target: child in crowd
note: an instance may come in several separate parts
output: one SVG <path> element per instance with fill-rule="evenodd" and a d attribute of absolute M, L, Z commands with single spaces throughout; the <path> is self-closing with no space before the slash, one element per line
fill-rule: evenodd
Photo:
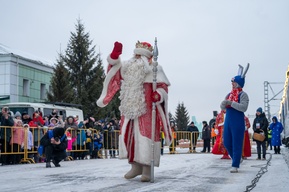
<path fill-rule="evenodd" d="M 92 158 L 99 158 L 98 154 L 99 150 L 103 147 L 103 137 L 100 131 L 98 131 L 98 132 L 94 134 L 93 139 L 93 147 Z"/>
<path fill-rule="evenodd" d="M 31 152 L 33 148 L 34 144 L 33 146 L 33 135 L 30 129 L 30 126 L 28 124 L 24 124 L 23 126 L 24 130 L 24 135 L 28 138 L 25 138 L 24 142 L 23 149 L 27 149 L 28 151 L 28 158 L 33 158 L 33 154 Z"/>
<path fill-rule="evenodd" d="M 92 136 L 91 131 L 89 128 L 86 132 L 86 148 L 88 151 L 86 154 L 85 159 L 90 159 L 90 157 L 92 154 L 92 147 L 93 147 L 92 143 L 93 139 Z"/>
<path fill-rule="evenodd" d="M 68 145 L 67 143 L 67 156 L 72 156 L 71 152 L 73 143 L 75 142 L 76 138 L 77 137 L 72 137 L 72 133 L 71 135 L 70 130 L 67 130 L 66 133 Z"/>
<path fill-rule="evenodd" d="M 50 125 L 49 123 L 48 128 L 49 130 L 54 129 L 54 126 L 55 128 L 58 124 L 58 119 L 53 117 L 53 118 L 50 119 Z"/>
<path fill-rule="evenodd" d="M 12 133 L 10 143 L 12 151 L 12 164 L 19 164 L 22 157 L 22 155 L 18 153 L 22 152 L 21 151 L 21 146 L 23 146 L 24 138 L 24 133 L 23 124 L 21 120 L 16 119 L 14 122 L 14 126 L 12 128 Z"/>

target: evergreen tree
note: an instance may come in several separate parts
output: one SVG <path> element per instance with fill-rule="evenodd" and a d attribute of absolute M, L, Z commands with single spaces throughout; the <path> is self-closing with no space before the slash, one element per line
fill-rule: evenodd
<path fill-rule="evenodd" d="M 169 122 L 174 121 L 175 121 L 175 119 L 171 113 L 170 111 L 168 115 L 169 115 Z"/>
<path fill-rule="evenodd" d="M 177 107 L 176 112 L 175 118 L 177 126 L 179 131 L 185 131 L 187 127 L 187 126 L 189 123 L 189 118 L 190 120 L 186 107 L 185 109 L 184 103 L 179 103 Z"/>
<path fill-rule="evenodd" d="M 59 58 L 57 59 L 57 63 L 53 70 L 55 72 L 54 73 L 51 79 L 51 88 L 52 88 L 51 92 L 47 92 L 47 100 L 50 102 L 59 102 L 70 103 L 73 98 L 74 92 L 72 87 L 68 78 L 69 76 L 68 70 L 65 68 L 61 54 L 59 54 Z"/>
<path fill-rule="evenodd" d="M 96 120 L 106 118 L 120 118 L 120 112 L 118 108 L 120 104 L 120 102 L 118 98 L 119 94 L 118 92 L 108 106 L 104 108 L 99 108 L 96 104 L 96 100 L 100 97 L 103 86 L 103 82 L 105 78 L 105 74 L 102 61 L 99 54 L 95 54 L 95 46 L 92 46 L 92 42 L 89 38 L 89 33 L 86 33 L 83 25 L 80 20 L 77 20 L 77 24 L 75 26 L 77 32 L 71 32 L 71 36 L 66 50 L 64 55 L 60 55 L 54 70 L 54 74 L 51 80 L 51 85 L 52 89 L 50 93 L 47 93 L 47 97 L 50 102 L 62 102 L 82 105 L 82 109 L 85 117 L 90 116 L 94 117 Z"/>
<path fill-rule="evenodd" d="M 92 46 L 92 42 L 89 38 L 89 33 L 86 33 L 83 25 L 80 20 L 77 20 L 77 24 L 75 26 L 77 32 L 71 32 L 71 36 L 65 53 L 64 59 L 64 63 L 67 68 L 69 72 L 69 78 L 68 78 L 71 83 L 74 90 L 75 90 L 73 100 L 72 98 L 71 103 L 77 104 L 81 104 L 85 116 L 92 116 L 98 119 L 103 118 L 105 113 L 106 114 L 108 109 L 105 108 L 101 109 L 97 107 L 96 102 L 100 95 L 102 90 L 105 74 L 102 65 L 102 61 L 100 58 L 100 54 L 95 55 L 95 46 Z"/>

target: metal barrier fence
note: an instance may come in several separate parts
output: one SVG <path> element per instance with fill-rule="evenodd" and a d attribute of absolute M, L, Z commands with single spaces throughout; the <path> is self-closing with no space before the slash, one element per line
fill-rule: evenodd
<path fill-rule="evenodd" d="M 102 133 L 94 128 L 84 129 L 80 129 L 68 128 L 65 133 L 66 133 L 68 140 L 68 147 L 66 151 L 68 156 L 66 160 L 70 160 L 83 159 L 89 156 L 93 156 L 93 158 L 114 158 L 118 156 L 118 152 L 119 130 L 115 130 L 111 131 L 105 130 Z M 22 127 L 10 127 L 0 126 L 1 134 L 2 137 L 0 138 L 1 146 L 0 156 L 2 161 L 9 159 L 12 163 L 35 163 L 43 161 L 45 157 L 38 154 L 37 149 L 40 144 L 40 140 L 42 137 L 48 130 L 47 128 L 30 127 L 30 130 Z M 188 148 L 187 153 L 194 153 L 198 143 L 198 138 L 199 134 L 185 131 L 177 131 L 172 143 L 169 147 L 169 154 L 182 153 L 182 151 L 178 151 L 177 148 Z M 101 138 L 102 136 L 102 143 L 98 146 L 94 146 L 94 137 Z M 87 137 L 87 130 L 90 130 L 90 138 Z M 160 147 L 164 150 L 164 145 Z"/>
<path fill-rule="evenodd" d="M 199 133 L 194 132 L 182 131 L 176 131 L 175 134 L 176 134 L 173 138 L 172 143 L 169 147 L 169 153 L 171 154 L 180 153 L 183 151 L 178 151 L 177 148 L 188 148 L 188 153 L 194 153 L 197 151 L 195 150 L 198 144 L 199 137 Z"/>

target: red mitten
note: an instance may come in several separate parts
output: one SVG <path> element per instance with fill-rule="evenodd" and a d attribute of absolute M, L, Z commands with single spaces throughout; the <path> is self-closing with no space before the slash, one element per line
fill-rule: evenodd
<path fill-rule="evenodd" d="M 160 94 L 156 91 L 155 90 L 152 94 L 152 101 L 154 102 L 158 102 L 162 99 L 161 98 Z"/>
<path fill-rule="evenodd" d="M 122 53 L 122 44 L 116 41 L 114 44 L 114 47 L 112 52 L 110 56 L 112 59 L 118 59 L 119 55 L 123 54 Z"/>

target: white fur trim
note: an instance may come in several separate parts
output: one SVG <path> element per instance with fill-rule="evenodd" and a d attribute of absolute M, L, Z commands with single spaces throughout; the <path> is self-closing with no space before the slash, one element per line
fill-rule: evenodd
<path fill-rule="evenodd" d="M 112 59 L 110 56 L 110 54 L 107 58 L 108 63 L 112 65 L 114 65 L 120 63 L 121 61 L 120 57 L 117 59 Z"/>
<path fill-rule="evenodd" d="M 134 132 L 135 144 L 134 149 L 135 147 L 134 156 L 134 161 L 141 164 L 146 165 L 150 165 L 151 161 L 151 139 L 143 136 L 141 134 L 139 131 L 139 122 L 137 117 L 135 120 L 134 118 Z M 128 125 L 129 119 L 125 118 L 124 123 L 122 127 L 122 135 L 119 136 L 119 159 L 123 159 L 127 158 L 128 153 L 124 142 L 124 138 L 123 135 L 125 134 L 127 125 Z M 160 142 L 155 142 L 154 145 L 154 165 L 158 167 L 160 163 L 160 154 L 161 146 Z"/>
<path fill-rule="evenodd" d="M 135 149 L 138 149 L 133 153 L 135 153 L 134 160 L 136 162 L 145 165 L 150 165 L 152 157 L 150 156 L 152 155 L 151 150 L 152 143 L 151 142 L 151 138 L 143 137 L 139 131 L 139 123 L 138 119 L 135 119 L 134 125 L 135 125 L 134 131 L 135 141 Z M 157 168 L 159 166 L 160 160 L 160 149 L 161 147 L 160 142 L 155 142 L 154 145 L 154 164 Z"/>
<path fill-rule="evenodd" d="M 103 89 L 100 97 L 97 101 L 98 102 L 96 102 L 99 107 L 104 107 L 108 104 L 104 104 L 103 101 L 107 94 L 109 87 L 108 88 L 109 83 L 114 76 L 121 67 L 121 65 L 120 60 L 114 60 L 119 62 L 117 63 L 115 63 L 111 69 L 109 71 L 104 81 L 103 85 Z"/>
<path fill-rule="evenodd" d="M 158 65 L 157 68 L 157 83 L 161 83 L 162 82 L 168 85 L 169 87 L 170 85 L 170 83 L 168 79 L 163 70 L 162 66 Z M 145 81 L 146 82 L 152 83 L 153 81 L 153 74 L 152 67 L 154 66 L 150 66 L 151 68 L 151 70 L 149 70 L 149 74 L 147 74 Z"/>
<path fill-rule="evenodd" d="M 161 105 L 159 104 L 161 103 L 156 103 L 156 107 L 157 107 L 159 113 L 162 120 L 163 126 L 163 130 L 165 134 L 165 141 L 166 145 L 170 145 L 172 141 L 170 140 L 169 135 L 173 136 L 172 135 L 172 132 L 170 128 L 168 128 L 170 125 L 168 121 L 169 120 L 168 111 L 168 95 L 166 91 L 162 89 L 157 89 L 158 93 L 161 93 L 161 98 L 164 103 L 164 112 Z M 169 129 L 166 129 L 167 128 Z"/>
<path fill-rule="evenodd" d="M 122 159 L 127 159 L 128 154 L 124 140 L 124 134 L 126 131 L 127 126 L 129 121 L 129 119 L 125 118 L 124 121 L 122 128 L 122 134 L 119 135 L 119 158 Z"/>
<path fill-rule="evenodd" d="M 135 54 L 141 55 L 145 56 L 149 58 L 152 57 L 153 53 L 146 49 L 142 48 L 135 48 L 134 51 Z"/>

